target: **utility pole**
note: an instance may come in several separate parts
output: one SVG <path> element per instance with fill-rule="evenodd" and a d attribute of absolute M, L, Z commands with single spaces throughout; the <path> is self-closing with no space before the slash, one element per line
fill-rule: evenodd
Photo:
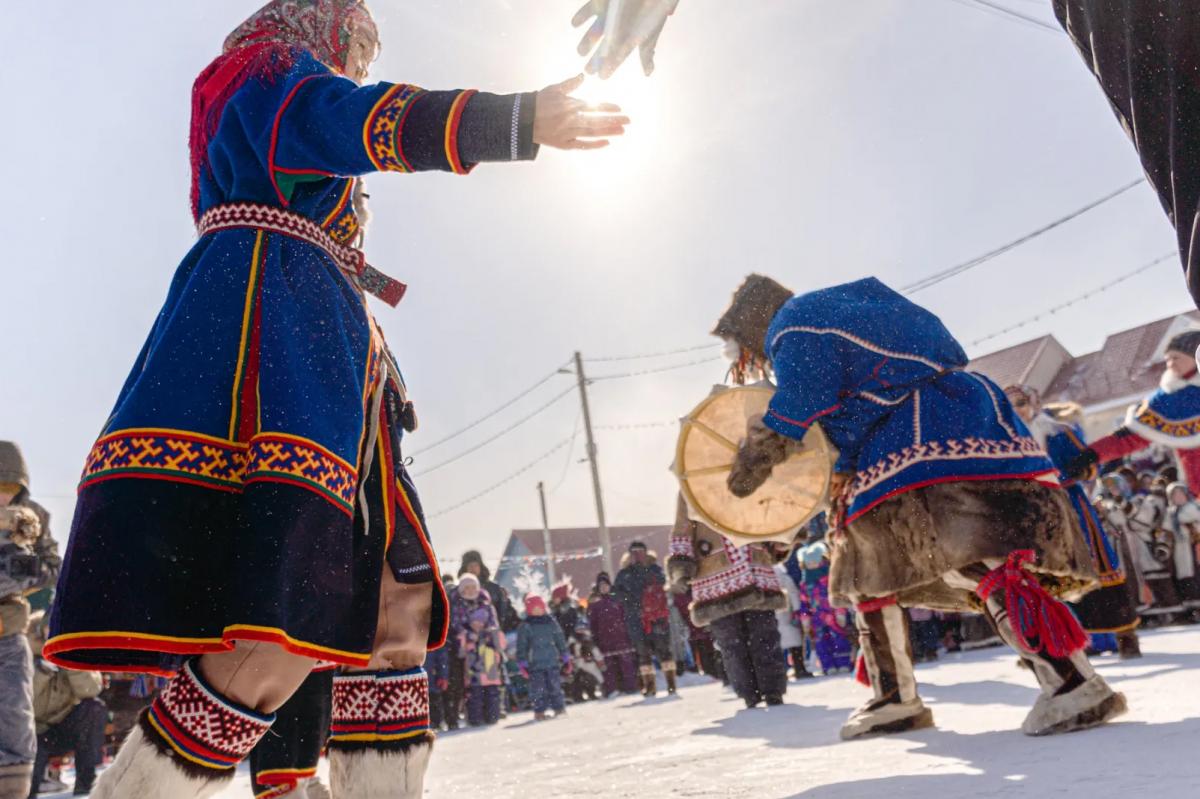
<path fill-rule="evenodd" d="M 582 412 L 586 435 L 588 458 L 591 468 L 593 486 L 598 518 L 599 532 L 606 573 L 613 574 L 613 562 L 610 536 L 605 517 L 597 458 L 597 449 L 594 438 L 587 393 L 587 383 L 583 366 L 583 360 L 580 352 L 576 352 L 574 356 L 576 371 L 582 406 Z"/>
<path fill-rule="evenodd" d="M 546 559 L 547 581 L 547 588 L 552 590 L 556 582 L 553 549 L 550 528 L 549 528 L 544 486 L 544 482 L 538 482 L 537 486 L 540 502 L 543 530 L 544 551 Z"/>

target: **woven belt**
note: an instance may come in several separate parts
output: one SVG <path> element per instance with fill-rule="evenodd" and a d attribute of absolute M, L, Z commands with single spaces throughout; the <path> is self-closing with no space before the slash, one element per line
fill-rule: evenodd
<path fill-rule="evenodd" d="M 205 212 L 198 222 L 197 229 L 200 236 L 231 229 L 252 229 L 282 234 L 312 244 L 326 253 L 355 286 L 394 307 L 401 301 L 407 289 L 406 285 L 380 272 L 368 264 L 361 250 L 337 242 L 313 220 L 282 208 L 246 203 L 218 205 Z"/>

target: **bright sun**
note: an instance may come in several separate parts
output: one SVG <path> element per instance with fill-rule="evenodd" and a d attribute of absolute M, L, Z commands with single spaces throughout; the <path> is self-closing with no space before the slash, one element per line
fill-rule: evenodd
<path fill-rule="evenodd" d="M 611 79 L 603 80 L 590 76 L 575 94 L 591 104 L 609 102 L 617 104 L 631 120 L 624 136 L 613 139 L 609 147 L 602 151 L 572 154 L 569 167 L 594 190 L 602 193 L 627 191 L 641 169 L 653 158 L 658 146 L 658 135 L 664 110 L 660 102 L 661 81 L 644 76 L 634 55 Z"/>

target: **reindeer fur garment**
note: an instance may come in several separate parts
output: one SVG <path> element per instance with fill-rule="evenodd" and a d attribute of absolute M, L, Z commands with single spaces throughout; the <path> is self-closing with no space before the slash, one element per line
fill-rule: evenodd
<path fill-rule="evenodd" d="M 1098 586 L 1096 570 L 1065 492 L 1028 480 L 988 481 L 943 483 L 909 491 L 879 504 L 849 525 L 846 535 L 833 537 L 830 591 L 835 604 L 846 606 L 867 599 L 898 594 L 901 604 L 953 611 L 980 609 L 975 594 L 946 584 L 946 574 L 977 563 L 1004 560 L 1013 550 L 1032 549 L 1038 556 L 1033 570 L 1050 593 L 1073 599 Z"/>

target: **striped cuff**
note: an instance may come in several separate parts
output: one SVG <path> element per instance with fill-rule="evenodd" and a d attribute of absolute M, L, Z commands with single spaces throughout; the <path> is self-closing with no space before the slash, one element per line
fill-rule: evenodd
<path fill-rule="evenodd" d="M 430 727 L 428 678 L 423 667 L 404 671 L 387 671 L 339 675 L 334 678 L 332 717 L 330 747 L 345 749 L 370 748 L 401 748 L 427 739 Z"/>
<path fill-rule="evenodd" d="M 160 743 L 194 766 L 218 772 L 229 772 L 247 757 L 274 721 L 274 715 L 263 715 L 223 697 L 204 681 L 195 666 L 195 661 L 189 661 L 159 694 L 146 713 L 145 721 L 150 733 L 156 736 Z"/>

